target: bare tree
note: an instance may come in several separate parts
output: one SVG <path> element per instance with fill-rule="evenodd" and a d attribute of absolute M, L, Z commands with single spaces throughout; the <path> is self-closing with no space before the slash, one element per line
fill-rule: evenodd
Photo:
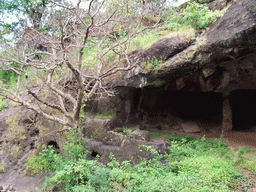
<path fill-rule="evenodd" d="M 50 0 L 49 3 L 55 9 L 49 9 L 50 14 L 43 22 L 47 28 L 44 32 L 31 28 L 26 30 L 16 46 L 5 44 L 1 45 L 2 51 L 0 58 L 1 70 L 11 70 L 16 73 L 18 77 L 15 89 L 8 89 L 3 86 L 0 87 L 0 95 L 13 101 L 21 104 L 50 120 L 55 121 L 69 128 L 79 127 L 80 111 L 85 101 L 90 99 L 95 94 L 113 95 L 114 93 L 105 82 L 105 79 L 118 73 L 132 69 L 137 64 L 138 59 L 132 62 L 129 58 L 130 46 L 133 38 L 146 29 L 142 24 L 143 12 L 139 15 L 135 15 L 130 12 L 125 5 L 133 5 L 129 0 L 119 0 L 123 3 L 113 7 L 110 11 L 109 7 L 104 7 L 107 2 L 103 0 L 99 1 L 90 0 L 87 10 L 81 8 L 81 0 L 74 6 L 63 4 Z M 30 99 L 24 97 L 24 89 L 31 96 Z M 50 113 L 47 109 L 51 109 Z"/>

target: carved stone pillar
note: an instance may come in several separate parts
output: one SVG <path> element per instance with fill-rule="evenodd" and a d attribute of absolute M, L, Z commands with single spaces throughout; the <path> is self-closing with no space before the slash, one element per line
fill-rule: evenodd
<path fill-rule="evenodd" d="M 225 97 L 223 104 L 223 110 L 222 112 L 223 114 L 222 129 L 224 132 L 228 132 L 232 130 L 232 109 L 230 104 L 230 100 L 226 98 Z"/>

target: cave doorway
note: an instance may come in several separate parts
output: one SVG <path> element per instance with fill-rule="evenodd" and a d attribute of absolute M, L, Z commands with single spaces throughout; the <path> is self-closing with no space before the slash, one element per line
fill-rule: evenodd
<path fill-rule="evenodd" d="M 217 126 L 221 129 L 222 119 L 223 101 L 223 97 L 222 93 L 208 92 L 192 92 L 172 91 L 168 91 L 155 89 L 151 88 L 153 89 L 148 89 L 143 100 L 141 107 L 148 117 L 146 119 L 148 125 L 156 124 L 159 128 L 159 121 L 165 122 L 170 125 L 172 123 L 169 121 L 172 117 L 176 117 L 175 121 L 180 119 L 186 121 L 193 121 L 198 122 L 200 127 L 205 125 L 210 126 Z"/>
<path fill-rule="evenodd" d="M 231 128 L 235 131 L 250 131 L 255 130 L 256 124 L 256 90 L 252 90 L 244 89 L 242 90 L 235 90 L 231 92 L 232 100 L 232 124 L 233 128 Z"/>

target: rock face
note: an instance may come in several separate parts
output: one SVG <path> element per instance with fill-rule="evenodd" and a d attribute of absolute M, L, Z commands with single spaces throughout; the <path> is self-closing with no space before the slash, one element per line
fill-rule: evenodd
<path fill-rule="evenodd" d="M 137 56 L 144 58 L 155 58 L 163 60 L 163 62 L 160 67 L 150 72 L 143 71 L 143 62 L 133 70 L 124 75 L 124 80 L 116 85 L 121 86 L 121 85 L 139 88 L 154 85 L 154 81 L 157 79 L 164 79 L 163 76 L 170 78 L 180 76 L 184 76 L 189 73 L 187 72 L 202 71 L 210 65 L 216 65 L 225 61 L 231 61 L 254 52 L 256 38 L 255 34 L 256 28 L 256 21 L 255 17 L 256 9 L 255 2 L 248 0 L 243 0 L 239 1 L 235 1 L 229 8 L 224 15 L 213 24 L 209 28 L 203 35 L 197 38 L 195 42 L 191 45 L 196 34 L 190 31 L 184 34 L 172 35 L 168 38 L 161 39 L 155 43 L 148 49 L 141 52 L 137 52 Z M 220 1 L 211 1 L 216 2 Z"/>
<path fill-rule="evenodd" d="M 147 150 L 145 146 L 150 146 L 156 149 L 159 153 L 163 154 L 169 151 L 168 147 L 172 144 L 171 143 L 160 139 L 158 140 L 150 140 L 148 131 L 140 130 L 136 130 L 131 133 L 129 137 L 120 132 L 116 132 L 112 131 L 107 132 L 103 142 L 99 141 L 89 141 L 89 149 L 91 152 L 90 158 L 96 157 L 98 155 L 101 162 L 105 164 L 110 161 L 110 154 L 112 153 L 118 161 L 132 160 L 133 162 L 137 163 L 141 161 L 141 159 L 149 159 L 154 157 L 153 153 Z"/>
<path fill-rule="evenodd" d="M 144 130 L 153 128 L 162 129 L 174 129 L 182 130 L 180 120 L 187 119 L 194 121 L 210 121 L 217 126 L 221 126 L 223 130 L 228 131 L 232 130 L 235 126 L 237 117 L 245 115 L 239 113 L 236 106 L 238 100 L 232 99 L 240 96 L 242 100 L 248 100 L 247 96 L 243 92 L 245 89 L 256 90 L 256 6 L 255 1 L 247 0 L 234 1 L 222 0 L 208 0 L 199 2 L 203 3 L 207 3 L 211 10 L 222 9 L 228 4 L 229 6 L 223 17 L 219 18 L 214 24 L 210 25 L 204 33 L 200 36 L 195 37 L 195 33 L 189 31 L 186 36 L 182 33 L 163 38 L 156 42 L 149 48 L 143 51 L 134 51 L 131 55 L 131 62 L 135 58 L 140 59 L 140 63 L 124 75 L 122 81 L 117 81 L 116 86 L 120 90 L 124 89 L 131 95 L 122 102 L 119 107 L 120 115 L 126 119 L 122 122 L 128 122 L 132 119 L 136 119 Z M 256 123 L 253 119 L 256 119 L 256 112 L 251 111 L 245 117 L 239 120 Z M 181 93 L 177 97 L 177 92 L 190 93 L 190 98 Z M 245 103 L 248 109 L 244 113 L 251 110 L 250 104 Z M 197 94 L 198 92 L 203 93 L 210 93 L 202 95 Z M 176 100 L 177 105 L 171 101 Z M 206 96 L 208 101 L 203 101 Z M 254 95 L 253 90 L 250 94 Z M 253 100 L 251 104 L 254 107 Z M 198 116 L 193 114 L 201 114 Z"/>

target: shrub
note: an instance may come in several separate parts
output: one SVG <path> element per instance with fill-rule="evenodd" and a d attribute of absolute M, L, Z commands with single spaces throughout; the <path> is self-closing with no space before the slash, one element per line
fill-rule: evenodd
<path fill-rule="evenodd" d="M 204 5 L 194 2 L 188 2 L 188 5 L 184 8 L 183 8 L 179 14 L 175 11 L 172 12 L 168 27 L 171 30 L 177 30 L 192 27 L 196 29 L 203 29 L 205 28 L 212 23 L 214 23 L 219 17 L 223 16 L 224 12 L 220 11 L 210 11 L 209 8 Z"/>
<path fill-rule="evenodd" d="M 54 150 L 51 146 L 46 147 L 46 145 L 42 145 L 43 149 L 39 156 L 32 156 L 29 160 L 27 164 L 27 170 L 33 175 L 34 175 L 46 172 L 51 170 L 55 170 L 56 168 L 56 166 L 57 160 L 61 160 L 60 155 L 56 154 Z"/>

